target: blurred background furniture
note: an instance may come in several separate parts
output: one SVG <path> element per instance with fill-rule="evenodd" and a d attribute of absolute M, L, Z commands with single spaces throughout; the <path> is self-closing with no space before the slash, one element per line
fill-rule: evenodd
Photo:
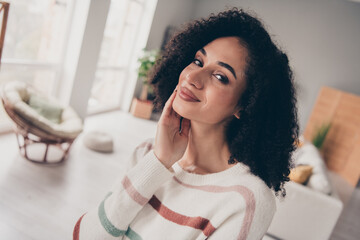
<path fill-rule="evenodd" d="M 346 180 L 351 186 L 355 187 L 360 177 L 360 96 L 341 91 L 328 87 L 323 87 L 320 92 L 305 130 L 304 135 L 306 139 L 310 140 L 317 128 L 324 123 L 328 122 L 332 125 L 325 139 L 321 152 L 325 160 L 328 169 L 336 173 Z"/>
<path fill-rule="evenodd" d="M 83 126 L 82 121 L 73 109 L 69 106 L 63 106 L 55 99 L 40 93 L 24 82 L 13 81 L 4 86 L 2 94 L 2 102 L 7 113 L 15 124 L 15 130 L 21 155 L 32 162 L 46 164 L 56 164 L 60 163 L 66 159 L 71 146 L 76 137 L 82 132 Z M 39 156 L 39 152 L 44 154 Z"/>
<path fill-rule="evenodd" d="M 9 9 L 10 5 L 8 2 L 0 1 L 0 23 L 1 21 L 0 28 L 1 26 L 0 33 L 0 63 L 1 65 L 1 60 L 4 43 L 5 36 L 7 23 Z"/>
<path fill-rule="evenodd" d="M 285 186 L 287 194 L 286 198 L 282 201 L 277 200 L 277 211 L 269 228 L 268 234 L 277 238 L 295 240 L 299 239 L 316 240 L 329 239 L 334 227 L 337 222 L 343 208 L 346 204 L 355 188 L 360 176 L 360 97 L 349 93 L 344 92 L 328 87 L 323 87 L 320 91 L 303 135 L 310 142 L 319 126 L 330 122 L 331 126 L 327 134 L 320 152 L 324 160 L 332 189 L 331 194 L 328 195 L 305 186 L 294 182 L 288 182 Z"/>
<path fill-rule="evenodd" d="M 83 141 L 84 145 L 88 148 L 94 151 L 104 153 L 112 153 L 114 149 L 114 141 L 112 135 L 103 131 L 95 130 L 91 131 L 89 131 L 85 133 L 84 132 Z"/>

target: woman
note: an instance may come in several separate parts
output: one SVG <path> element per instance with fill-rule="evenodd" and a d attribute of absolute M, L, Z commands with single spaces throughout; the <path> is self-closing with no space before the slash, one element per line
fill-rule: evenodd
<path fill-rule="evenodd" d="M 266 232 L 276 210 L 275 195 L 285 196 L 284 183 L 289 180 L 290 158 L 298 133 L 295 93 L 292 76 L 287 57 L 272 41 L 260 21 L 241 10 L 235 8 L 191 23 L 168 43 L 163 58 L 157 64 L 151 77 L 152 82 L 156 88 L 156 101 L 158 106 L 164 108 L 158 124 L 155 141 L 149 140 L 140 145 L 135 151 L 127 172 L 95 211 L 85 214 L 77 223 L 74 233 L 74 239 L 173 239 L 261 239 Z"/>

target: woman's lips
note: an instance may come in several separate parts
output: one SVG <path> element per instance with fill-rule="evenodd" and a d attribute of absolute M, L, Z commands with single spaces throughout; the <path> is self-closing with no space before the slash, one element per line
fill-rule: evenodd
<path fill-rule="evenodd" d="M 193 102 L 200 102 L 200 101 L 190 90 L 185 87 L 181 87 L 179 93 L 179 97 L 184 100 L 186 101 Z"/>

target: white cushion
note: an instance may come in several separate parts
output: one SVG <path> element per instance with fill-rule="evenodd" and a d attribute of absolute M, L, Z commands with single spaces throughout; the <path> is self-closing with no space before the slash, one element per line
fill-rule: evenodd
<path fill-rule="evenodd" d="M 295 165 L 304 164 L 312 166 L 313 168 L 312 174 L 309 179 L 306 185 L 311 188 L 326 194 L 331 194 L 332 188 L 331 184 L 328 177 L 327 172 L 328 171 L 323 159 L 320 154 L 317 148 L 313 144 L 309 142 L 305 142 L 304 145 L 296 150 L 293 155 Z"/>
<path fill-rule="evenodd" d="M 31 108 L 35 109 L 38 113 L 46 118 L 51 121 L 57 124 L 61 122 L 61 117 L 63 109 L 63 107 L 58 105 L 59 104 L 50 102 L 48 98 L 44 98 L 39 96 L 35 94 L 31 94 L 29 99 L 28 104 Z"/>
<path fill-rule="evenodd" d="M 84 136 L 83 141 L 86 147 L 95 151 L 102 152 L 112 152 L 113 150 L 113 140 L 112 136 L 106 133 L 97 131 L 93 131 L 86 133 Z"/>

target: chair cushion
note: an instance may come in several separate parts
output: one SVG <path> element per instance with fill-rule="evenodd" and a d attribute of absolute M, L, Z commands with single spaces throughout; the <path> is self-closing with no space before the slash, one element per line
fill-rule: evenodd
<path fill-rule="evenodd" d="M 29 100 L 28 105 L 41 115 L 52 122 L 59 124 L 61 121 L 61 117 L 63 109 L 61 106 L 55 103 L 49 102 L 49 100 L 47 99 L 34 94 L 31 94 Z"/>

